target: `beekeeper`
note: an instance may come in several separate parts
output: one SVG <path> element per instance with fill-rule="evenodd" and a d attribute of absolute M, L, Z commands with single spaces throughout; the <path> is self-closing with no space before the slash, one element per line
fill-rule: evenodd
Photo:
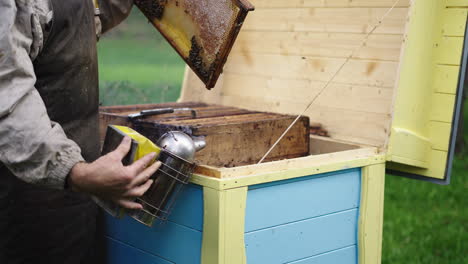
<path fill-rule="evenodd" d="M 130 148 L 130 140 L 126 138 L 116 151 L 99 158 L 98 108 L 98 75 L 96 49 L 97 36 L 102 32 L 106 32 L 127 17 L 133 4 L 133 0 L 99 0 L 101 15 L 90 0 L 0 0 L 0 263 L 92 263 L 96 249 L 95 235 L 97 207 L 88 197 L 93 195 L 113 201 L 126 208 L 140 208 L 140 205 L 131 201 L 133 197 L 141 196 L 151 184 L 149 177 L 157 170 L 158 163 L 147 166 L 153 156 L 149 155 L 130 166 L 124 167 L 120 161 Z"/>

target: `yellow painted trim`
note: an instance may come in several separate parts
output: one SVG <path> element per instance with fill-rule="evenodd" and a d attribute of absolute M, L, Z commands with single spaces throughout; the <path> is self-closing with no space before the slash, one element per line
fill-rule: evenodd
<path fill-rule="evenodd" d="M 362 168 L 362 179 L 361 200 L 358 233 L 358 252 L 359 264 L 377 264 L 381 263 L 382 237 L 383 221 L 384 199 L 385 173 L 385 164 L 376 164 Z"/>
<path fill-rule="evenodd" d="M 410 165 L 425 168 L 427 168 L 428 153 L 431 148 L 431 144 L 428 138 L 416 133 L 413 131 L 404 128 L 394 127 L 391 132 L 394 141 L 400 143 L 398 144 L 405 147 L 399 148 L 398 154 L 393 154 L 391 159 L 392 161 L 401 162 Z"/>
<path fill-rule="evenodd" d="M 460 70 L 460 66 L 442 65 L 437 65 L 435 70 L 434 79 L 435 79 L 434 84 L 435 92 L 440 93 L 452 94 L 456 94 L 457 87 L 458 83 L 458 77 Z"/>
<path fill-rule="evenodd" d="M 446 2 L 447 7 L 468 7 L 468 2 L 465 0 L 445 0 Z"/>
<path fill-rule="evenodd" d="M 446 65 L 452 65 L 456 66 L 460 65 L 462 54 L 463 49 L 464 37 L 462 36 L 458 36 L 454 37 L 450 36 L 441 36 L 437 44 L 438 45 L 436 51 L 435 56 L 436 54 L 435 62 L 439 64 Z"/>
<path fill-rule="evenodd" d="M 456 96 L 451 94 L 443 94 L 435 93 L 433 96 L 432 100 L 433 100 L 432 104 L 431 115 L 430 120 L 434 121 L 438 121 L 452 123 L 454 105 L 455 107 Z M 445 135 L 448 138 L 450 135 L 450 133 Z"/>
<path fill-rule="evenodd" d="M 394 170 L 440 179 L 444 179 L 447 162 L 447 155 L 456 98 L 455 94 L 458 83 L 458 79 L 466 21 L 468 13 L 468 0 L 412 0 L 400 65 L 394 101 L 394 107 L 392 125 L 387 154 L 388 167 Z"/>
<path fill-rule="evenodd" d="M 387 168 L 392 170 L 396 170 L 403 171 L 414 174 L 444 180 L 446 162 L 447 160 L 448 152 L 434 149 L 432 149 L 429 156 L 429 161 L 428 163 L 432 165 L 427 169 L 418 168 L 400 164 L 392 162 L 387 162 Z"/>
<path fill-rule="evenodd" d="M 433 143 L 433 149 L 443 151 L 448 151 L 449 147 L 449 138 L 446 137 L 446 135 L 451 133 L 451 129 L 452 127 L 450 123 L 434 121 L 431 121 L 429 125 L 430 129 L 430 134 L 431 140 Z"/>
<path fill-rule="evenodd" d="M 394 101 L 392 126 L 388 150 L 390 160 L 394 160 L 392 156 L 397 156 L 406 160 L 411 161 L 423 157 L 422 163 L 428 162 L 426 161 L 428 147 L 422 145 L 420 139 L 429 138 L 428 131 L 425 125 L 427 121 L 430 110 L 431 94 L 432 75 L 434 64 L 434 44 L 436 40 L 436 33 L 440 26 L 438 26 L 437 12 L 440 5 L 438 0 L 412 0 L 409 15 L 400 65 Z M 420 141 L 409 147 L 408 144 L 412 139 Z M 405 133 L 395 133 L 403 130 Z M 406 134 L 415 136 L 406 136 Z"/>
<path fill-rule="evenodd" d="M 349 161 L 332 163 L 324 165 L 316 166 L 311 165 L 309 168 L 297 169 L 290 169 L 288 170 L 262 174 L 253 175 L 245 177 L 240 177 L 224 179 L 220 179 L 196 174 L 192 177 L 191 182 L 195 184 L 219 190 L 224 190 L 265 183 L 295 178 L 300 177 L 320 174 L 335 171 L 366 166 L 374 164 L 379 164 L 385 162 L 387 156 L 383 155 L 376 155 L 367 158 L 357 159 Z"/>
<path fill-rule="evenodd" d="M 464 36 L 465 30 L 465 24 L 468 12 L 468 8 L 448 8 L 443 11 L 443 25 L 442 32 L 444 36 L 460 36 L 460 37 Z M 468 5 L 468 1 L 466 4 Z"/>
<path fill-rule="evenodd" d="M 245 209 L 247 196 L 247 187 L 225 190 L 217 190 L 206 187 L 203 189 L 204 201 L 204 220 L 201 264 L 246 264 L 244 236 Z"/>

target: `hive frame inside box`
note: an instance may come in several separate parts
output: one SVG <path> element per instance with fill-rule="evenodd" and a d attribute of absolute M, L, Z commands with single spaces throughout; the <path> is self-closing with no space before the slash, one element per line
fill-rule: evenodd
<path fill-rule="evenodd" d="M 316 173 L 323 173 L 331 170 L 321 169 L 334 164 L 342 164 L 342 169 L 362 166 L 362 163 L 356 163 L 355 160 L 370 160 L 379 153 L 376 147 L 354 144 L 325 137 L 310 135 L 310 155 L 303 157 L 276 161 L 266 162 L 260 164 L 256 164 L 226 168 L 216 167 L 200 164 L 196 170 L 197 175 L 221 179 L 235 179 L 240 178 L 249 179 L 254 182 L 261 183 L 266 182 L 261 180 L 261 175 L 268 175 L 280 172 L 281 176 L 277 179 L 285 179 L 284 172 L 289 172 L 297 170 L 310 169 Z M 330 169 L 333 170 L 340 169 L 339 167 L 331 166 Z M 272 177 L 267 181 L 275 181 Z M 236 180 L 238 183 L 243 181 Z M 355 163 L 355 167 L 351 164 Z"/>

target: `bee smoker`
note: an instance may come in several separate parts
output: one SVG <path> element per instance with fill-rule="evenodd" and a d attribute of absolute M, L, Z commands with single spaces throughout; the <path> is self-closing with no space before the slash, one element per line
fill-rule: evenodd
<path fill-rule="evenodd" d="M 135 131 L 129 128 L 120 126 L 109 126 L 107 131 L 102 153 L 103 155 L 115 149 L 126 134 L 132 138 L 132 145 L 131 149 L 123 161 L 123 165 L 128 165 L 149 153 L 154 152 L 158 154 L 156 160 L 161 162 L 161 167 L 150 177 L 155 181 L 144 195 L 134 200 L 143 206 L 143 209 L 135 210 L 125 210 L 118 206 L 110 202 L 94 197 L 95 202 L 111 215 L 115 217 L 123 217 L 125 212 L 134 219 L 148 226 L 152 226 L 157 218 L 163 221 L 167 219 L 178 195 L 182 189 L 188 182 L 196 165 L 194 161 L 195 152 L 204 148 L 206 143 L 203 137 L 193 138 L 182 132 L 178 131 L 171 131 L 161 136 L 158 140 L 156 145 Z"/>
<path fill-rule="evenodd" d="M 143 196 L 136 199 L 144 208 L 140 210 L 131 210 L 128 214 L 138 221 L 148 226 L 152 226 L 156 219 L 167 220 L 171 209 L 178 195 L 183 187 L 187 184 L 196 165 L 194 162 L 195 152 L 204 148 L 206 144 L 203 138 L 192 138 L 183 132 L 177 131 L 171 131 L 160 137 L 156 144 L 162 149 L 157 160 L 161 162 L 161 166 L 151 178 L 154 179 L 154 183 Z"/>

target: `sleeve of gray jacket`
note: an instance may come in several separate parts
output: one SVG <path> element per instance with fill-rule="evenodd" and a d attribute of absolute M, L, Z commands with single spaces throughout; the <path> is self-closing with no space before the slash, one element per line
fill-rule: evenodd
<path fill-rule="evenodd" d="M 42 41 L 42 33 L 34 30 L 38 26 L 30 9 L 16 4 L 14 0 L 1 0 L 0 5 L 0 166 L 4 165 L 19 178 L 27 182 L 59 189 L 63 189 L 65 179 L 72 167 L 78 162 L 83 161 L 80 149 L 77 144 L 67 138 L 61 126 L 49 119 L 44 103 L 34 85 L 36 80 L 31 55 L 34 40 L 38 38 Z"/>
<path fill-rule="evenodd" d="M 100 18 L 102 25 L 102 34 L 108 31 L 119 24 L 128 17 L 133 6 L 133 0 L 99 0 L 99 6 L 101 13 Z"/>

